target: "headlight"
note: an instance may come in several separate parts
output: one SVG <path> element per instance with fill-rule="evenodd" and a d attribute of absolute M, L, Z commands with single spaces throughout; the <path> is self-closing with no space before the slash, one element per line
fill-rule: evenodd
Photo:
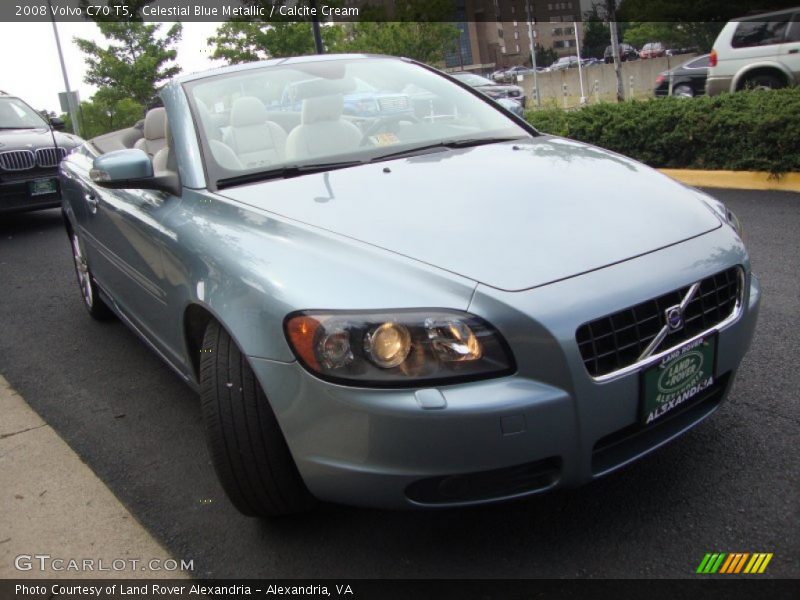
<path fill-rule="evenodd" d="M 321 378 L 350 385 L 374 387 L 412 387 L 496 377 L 512 373 L 515 369 L 513 358 L 504 339 L 490 324 L 476 316 L 457 311 L 435 310 L 403 310 L 394 312 L 302 311 L 289 315 L 285 322 L 286 337 L 294 353 L 303 366 Z"/>

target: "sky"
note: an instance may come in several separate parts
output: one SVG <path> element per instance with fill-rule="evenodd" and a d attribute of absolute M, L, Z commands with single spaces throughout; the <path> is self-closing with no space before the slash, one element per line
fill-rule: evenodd
<path fill-rule="evenodd" d="M 0 90 L 19 97 L 37 110 L 46 109 L 61 114 L 58 93 L 65 90 L 51 22 L 35 23 L 17 23 L 1 22 L 0 27 L 0 54 L 3 58 L 0 70 Z M 88 100 L 96 90 L 82 81 L 86 71 L 84 55 L 72 41 L 74 37 L 88 38 L 104 45 L 105 40 L 94 23 L 62 22 L 57 24 L 70 86 L 78 90 L 81 100 Z M 213 34 L 220 23 L 204 22 L 192 22 L 183 24 L 183 35 L 178 47 L 177 63 L 185 73 L 201 71 L 224 63 L 210 59 L 211 49 L 205 40 Z M 164 23 L 160 31 L 165 32 L 172 23 Z"/>

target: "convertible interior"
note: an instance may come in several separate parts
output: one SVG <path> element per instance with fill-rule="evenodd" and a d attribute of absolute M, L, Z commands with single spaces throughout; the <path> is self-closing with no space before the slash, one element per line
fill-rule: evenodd
<path fill-rule="evenodd" d="M 385 61 L 367 60 L 338 65 L 333 63 L 289 68 L 255 69 L 225 78 L 207 77 L 184 84 L 206 163 L 218 180 L 243 174 L 259 172 L 287 165 L 335 161 L 377 148 L 435 141 L 513 126 L 494 109 L 436 75 L 423 72 L 424 78 L 409 79 L 384 68 Z M 99 154 L 126 148 L 140 149 L 152 157 L 154 172 L 176 171 L 169 124 L 165 108 L 150 108 L 143 120 L 133 127 L 96 137 L 90 141 Z"/>

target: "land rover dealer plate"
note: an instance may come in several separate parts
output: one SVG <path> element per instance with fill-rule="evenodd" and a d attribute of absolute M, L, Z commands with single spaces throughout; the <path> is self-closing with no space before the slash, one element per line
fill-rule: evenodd
<path fill-rule="evenodd" d="M 716 344 L 716 335 L 695 340 L 673 351 L 656 364 L 642 372 L 641 382 L 642 395 L 640 417 L 643 424 L 650 424 L 683 405 L 714 384 L 714 371 Z"/>

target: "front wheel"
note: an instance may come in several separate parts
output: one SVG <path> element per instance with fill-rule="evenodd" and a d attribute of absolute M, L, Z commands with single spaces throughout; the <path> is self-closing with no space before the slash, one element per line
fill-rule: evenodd
<path fill-rule="evenodd" d="M 80 239 L 75 232 L 70 232 L 70 239 L 72 250 L 75 269 L 79 287 L 82 295 L 84 305 L 90 315 L 95 319 L 103 321 L 113 318 L 113 313 L 110 309 L 99 296 L 97 288 L 86 258 L 86 254 L 84 248 Z"/>
<path fill-rule="evenodd" d="M 213 320 L 206 329 L 201 350 L 200 371 L 200 393 L 208 447 L 217 475 L 228 497 L 237 509 L 245 515 L 261 517 L 286 515 L 305 511 L 314 506 L 315 500 L 303 483 L 272 409 L 249 364 L 227 332 Z"/>

